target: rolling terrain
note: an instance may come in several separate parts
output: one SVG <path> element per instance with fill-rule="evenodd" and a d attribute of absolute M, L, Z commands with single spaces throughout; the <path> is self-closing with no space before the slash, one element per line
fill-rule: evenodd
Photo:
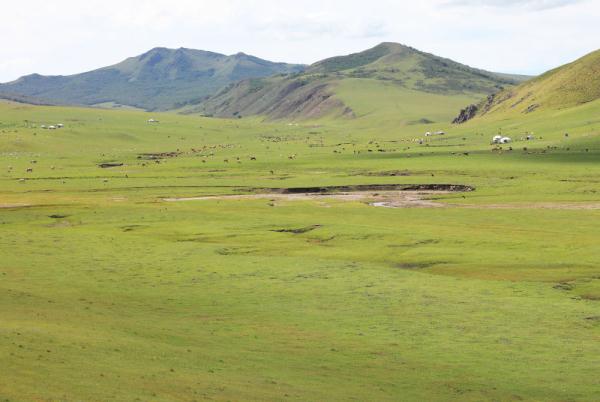
<path fill-rule="evenodd" d="M 437 79 L 436 89 L 424 90 L 415 78 L 417 56 L 407 49 L 409 69 L 400 68 L 402 57 L 378 50 L 346 59 L 334 59 L 308 68 L 332 94 L 326 113 L 248 113 L 241 118 L 211 118 L 188 114 L 34 105 L 0 100 L 0 401 L 78 400 L 93 401 L 307 400 L 448 401 L 590 401 L 597 400 L 600 335 L 600 99 L 575 93 L 572 97 L 557 94 L 565 84 L 549 87 L 542 79 L 513 88 L 517 93 L 530 84 L 541 107 L 527 114 L 498 104 L 494 111 L 460 125 L 448 124 L 455 107 L 504 85 L 503 79 L 448 64 L 445 68 L 471 77 L 466 81 Z M 513 138 L 511 144 L 489 144 L 498 132 Z M 596 82 L 592 64 L 576 73 Z M 401 80 L 402 71 L 411 71 L 400 84 L 376 77 L 387 74 Z M 262 81 L 276 86 L 295 77 L 271 77 Z M 376 71 L 368 78 L 354 76 L 364 65 Z M 424 136 L 432 130 L 445 130 L 445 135 Z M 382 65 L 396 62 L 393 73 Z M 561 104 L 542 100 L 562 98 Z"/>
<path fill-rule="evenodd" d="M 259 119 L 221 119 L 154 113 L 0 103 L 0 356 L 1 400 L 181 401 L 208 400 L 336 400 L 479 401 L 483 400 L 590 401 L 597 396 L 600 335 L 600 255 L 598 251 L 600 194 L 600 101 L 557 111 L 542 110 L 512 119 L 476 121 L 449 128 L 445 137 L 422 137 L 431 124 L 398 125 L 393 122 L 359 128 L 356 119 L 328 119 L 307 123 L 263 122 Z M 295 198 L 272 194 L 273 190 L 320 186 L 421 186 L 443 183 L 469 185 L 474 191 L 425 196 L 424 204 L 395 208 L 376 207 L 365 200 L 381 190 L 367 191 L 366 198 L 316 196 Z M 510 149 L 489 146 L 489 139 L 500 130 L 514 136 Z M 544 134 L 532 142 L 519 137 L 526 130 Z M 43 131 L 40 126 L 61 122 L 65 128 Z"/>
<path fill-rule="evenodd" d="M 271 62 L 241 53 L 230 56 L 205 51 L 182 48 L 177 49 L 155 48 L 141 55 L 129 58 L 115 65 L 84 73 L 68 76 L 43 76 L 38 74 L 28 75 L 10 83 L 0 84 L 0 94 L 4 94 L 8 97 L 24 96 L 39 99 L 44 102 L 72 105 L 99 105 L 109 107 L 117 107 L 121 105 L 149 110 L 166 110 L 180 107 L 189 103 L 195 103 L 207 96 L 213 94 L 226 85 L 243 79 L 302 71 L 303 66 Z"/>
<path fill-rule="evenodd" d="M 479 70 L 396 43 L 383 43 L 373 48 L 360 53 L 326 59 L 311 65 L 304 72 L 291 75 L 246 80 L 232 85 L 197 106 L 190 107 L 186 112 L 223 117 L 233 117 L 258 115 L 273 119 L 313 119 L 327 117 L 360 118 L 366 116 L 385 119 L 392 118 L 400 124 L 409 124 L 422 121 L 448 122 L 456 112 L 456 106 L 471 100 L 479 100 L 506 87 L 510 87 L 526 77 L 509 76 Z M 419 110 L 416 114 L 406 108 Z"/>

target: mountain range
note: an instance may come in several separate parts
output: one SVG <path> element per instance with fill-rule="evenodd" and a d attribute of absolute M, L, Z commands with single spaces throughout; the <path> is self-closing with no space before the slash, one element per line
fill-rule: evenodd
<path fill-rule="evenodd" d="M 0 85 L 0 97 L 21 102 L 39 104 L 63 104 L 108 107 L 133 107 L 151 111 L 160 110 L 229 118 L 256 116 L 271 119 L 360 118 L 392 121 L 402 124 L 448 123 L 463 108 L 455 123 L 461 123 L 480 116 L 508 114 L 527 114 L 546 109 L 559 109 L 587 103 L 600 98 L 600 50 L 534 78 L 486 71 L 474 68 L 397 43 L 386 42 L 359 53 L 329 58 L 308 66 L 296 64 L 276 63 L 241 53 L 229 56 L 202 50 L 155 48 L 141 55 L 129 58 L 115 65 L 71 76 L 45 76 L 34 74 Z"/>
<path fill-rule="evenodd" d="M 500 74 L 477 69 L 396 43 L 383 43 L 373 48 L 359 53 L 326 59 L 309 66 L 302 73 L 245 80 L 231 85 L 188 111 L 210 116 L 229 117 L 244 115 L 262 115 L 271 118 L 316 118 L 328 115 L 354 117 L 361 113 L 361 104 L 367 101 L 363 98 L 370 93 L 381 93 L 382 97 L 375 96 L 369 101 L 373 106 L 379 105 L 378 110 L 389 108 L 385 103 L 394 99 L 404 105 L 412 95 L 415 101 L 427 104 L 427 97 L 438 107 L 448 107 L 456 112 L 453 100 L 471 98 L 478 99 L 515 85 L 529 77 Z M 371 114 L 371 110 L 363 110 L 364 114 Z M 419 116 L 424 120 L 433 120 L 425 116 Z M 402 104 L 397 111 L 402 114 Z"/>
<path fill-rule="evenodd" d="M 146 53 L 126 59 L 118 64 L 79 74 L 64 76 L 44 76 L 37 74 L 27 75 L 7 84 L 0 84 L 0 93 L 6 98 L 28 98 L 37 99 L 39 103 L 67 104 L 93 106 L 97 105 L 104 106 L 124 105 L 149 110 L 168 110 L 180 107 L 189 103 L 197 103 L 230 83 L 245 79 L 298 72 L 303 70 L 305 66 L 294 64 L 276 63 L 241 53 L 229 56 L 212 52 L 182 48 L 177 49 L 155 48 Z"/>

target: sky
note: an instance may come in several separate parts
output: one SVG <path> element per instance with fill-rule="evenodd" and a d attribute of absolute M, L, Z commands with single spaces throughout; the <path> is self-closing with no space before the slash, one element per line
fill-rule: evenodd
<path fill-rule="evenodd" d="M 7 82 L 26 74 L 37 73 L 48 75 L 73 74 L 113 64 L 158 46 L 175 48 L 186 47 L 228 54 L 242 52 L 270 60 L 309 64 L 328 57 L 361 51 L 383 42 L 397 42 L 483 69 L 510 73 L 537 74 L 576 59 L 600 47 L 600 0 L 258 0 L 77 0 L 11 0 L 2 2 L 0 82 Z"/>

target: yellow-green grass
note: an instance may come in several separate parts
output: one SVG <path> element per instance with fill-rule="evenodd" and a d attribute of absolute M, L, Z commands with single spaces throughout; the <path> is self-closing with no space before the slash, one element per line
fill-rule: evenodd
<path fill-rule="evenodd" d="M 393 109 L 378 111 L 381 117 L 299 123 L 263 123 L 258 119 L 223 120 L 143 112 L 30 106 L 0 103 L 0 206 L 0 232 L 0 400 L 353 400 L 581 400 L 595 400 L 600 386 L 596 370 L 600 365 L 600 253 L 598 249 L 600 210 L 535 208 L 538 203 L 597 203 L 600 188 L 598 104 L 516 120 L 483 120 L 458 127 L 432 125 L 448 132 L 444 137 L 424 138 L 431 125 L 407 125 L 392 119 Z M 249 188 L 382 183 L 456 183 L 476 186 L 476 192 L 439 196 L 450 207 L 437 209 L 390 209 L 337 200 L 290 201 L 250 200 L 209 200 L 169 203 L 162 198 L 247 192 Z M 488 140 L 500 129 L 518 140 L 520 132 L 533 131 L 544 138 L 512 143 L 513 151 L 492 151 Z M 142 153 L 178 151 L 183 154 L 157 162 L 137 158 Z M 301 235 L 274 231 L 322 225 Z M 64 129 L 49 131 L 31 126 L 64 122 Z M 102 162 L 122 162 L 123 166 L 105 169 L 97 167 Z M 158 124 L 145 123 L 151 117 L 161 120 Z M 490 209 L 492 203 L 511 208 Z"/>
<path fill-rule="evenodd" d="M 565 109 L 597 100 L 600 96 L 600 51 L 595 51 L 573 62 L 549 71 L 516 87 L 509 88 L 497 94 L 493 102 L 488 106 L 490 114 L 509 116 L 516 119 L 520 115 L 534 111 Z"/>
<path fill-rule="evenodd" d="M 347 79 L 341 81 L 335 87 L 335 94 L 343 103 L 352 109 L 361 122 L 372 124 L 374 120 L 380 123 L 376 127 L 388 124 L 418 124 L 422 119 L 443 124 L 452 120 L 458 110 L 465 105 L 476 101 L 481 98 L 481 94 L 467 95 L 447 95 L 423 92 L 409 89 L 384 81 L 372 79 Z"/>

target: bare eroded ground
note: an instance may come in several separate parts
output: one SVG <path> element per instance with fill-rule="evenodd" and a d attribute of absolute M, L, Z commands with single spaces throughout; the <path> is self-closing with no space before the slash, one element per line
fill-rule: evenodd
<path fill-rule="evenodd" d="M 423 207 L 437 208 L 449 206 L 445 204 L 426 199 L 434 195 L 448 194 L 450 192 L 440 191 L 383 191 L 379 192 L 361 191 L 355 192 L 345 192 L 325 194 L 313 193 L 282 194 L 278 193 L 265 193 L 241 195 L 227 195 L 179 198 L 166 198 L 164 201 L 172 202 L 202 200 L 225 200 L 266 199 L 276 201 L 315 200 L 325 200 L 329 199 L 334 200 L 366 202 L 373 206 L 394 208 Z"/>
<path fill-rule="evenodd" d="M 165 198 L 164 201 L 171 202 L 176 202 L 202 200 L 240 200 L 263 199 L 274 201 L 317 200 L 335 200 L 363 202 L 375 207 L 392 208 L 461 208 L 484 209 L 551 209 L 574 210 L 600 210 L 600 202 L 544 202 L 522 203 L 490 204 L 456 204 L 439 202 L 431 199 L 435 196 L 449 194 L 449 191 L 355 191 L 324 194 L 314 193 L 283 194 L 279 193 L 267 193 L 236 195 L 224 195 L 178 198 Z"/>

